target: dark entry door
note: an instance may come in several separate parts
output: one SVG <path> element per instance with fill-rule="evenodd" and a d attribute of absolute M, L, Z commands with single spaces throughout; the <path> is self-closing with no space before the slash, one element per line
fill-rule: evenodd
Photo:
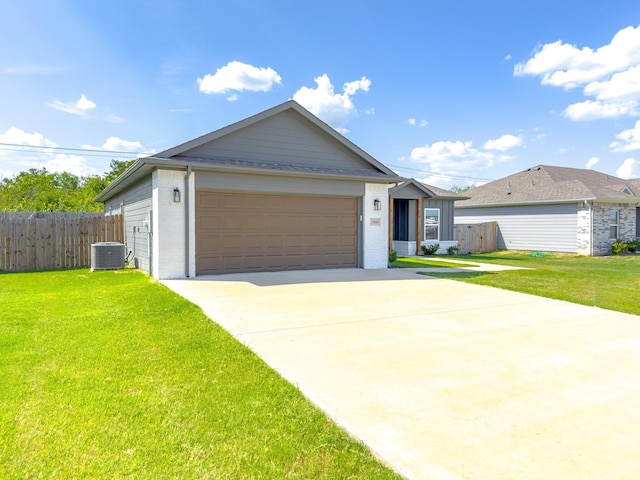
<path fill-rule="evenodd" d="M 409 200 L 403 199 L 394 199 L 393 212 L 393 226 L 394 224 L 393 240 L 402 241 L 409 241 Z"/>

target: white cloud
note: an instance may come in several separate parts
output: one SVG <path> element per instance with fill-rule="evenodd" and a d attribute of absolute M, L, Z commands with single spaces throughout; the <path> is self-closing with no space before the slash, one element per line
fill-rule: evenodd
<path fill-rule="evenodd" d="M 357 110 L 352 101 L 351 97 L 360 91 L 367 92 L 372 82 L 364 76 L 359 80 L 348 82 L 343 85 L 342 93 L 335 93 L 334 87 L 331 82 L 327 74 L 314 78 L 317 88 L 302 87 L 292 96 L 294 100 L 334 128 L 344 133 L 348 131 L 344 127 L 351 117 L 357 114 Z"/>
<path fill-rule="evenodd" d="M 553 43 L 543 45 L 527 62 L 517 64 L 514 68 L 514 75 L 519 76 L 529 75 L 542 76 L 542 83 L 569 89 L 596 81 L 613 73 L 623 71 L 640 63 L 640 26 L 636 28 L 629 26 L 616 33 L 609 44 L 594 50 L 588 47 L 580 49 L 573 45 L 564 43 L 559 40 Z"/>
<path fill-rule="evenodd" d="M 522 145 L 523 141 L 521 136 L 515 136 L 510 134 L 506 134 L 496 139 L 488 140 L 483 146 L 484 149 L 489 150 L 506 151 L 518 147 Z"/>
<path fill-rule="evenodd" d="M 616 152 L 624 152 L 636 150 L 640 149 L 640 121 L 636 121 L 634 128 L 622 131 L 615 137 L 622 141 L 620 142 L 616 141 L 611 143 L 610 146 L 611 149 Z"/>
<path fill-rule="evenodd" d="M 31 168 L 41 169 L 45 168 L 50 172 L 67 172 L 79 176 L 86 176 L 100 174 L 106 171 L 99 166 L 109 162 L 108 158 L 112 158 L 108 153 L 101 159 L 89 155 L 85 157 L 82 153 L 60 153 L 65 150 L 39 133 L 29 133 L 15 127 L 11 127 L 4 133 L 0 133 L 0 143 L 15 145 L 11 150 L 0 150 L 0 179 L 10 177 L 21 171 L 25 171 Z M 115 152 L 131 152 L 130 159 L 143 151 L 142 143 L 135 141 L 124 140 L 118 137 L 113 136 L 106 139 L 104 143 L 98 147 L 83 144 L 82 149 L 97 150 Z M 155 153 L 151 151 L 144 154 Z"/>
<path fill-rule="evenodd" d="M 573 121 L 582 121 L 611 118 L 616 118 L 622 116 L 633 116 L 638 114 L 638 102 L 634 101 L 623 103 L 608 103 L 598 100 L 594 101 L 590 100 L 569 105 L 563 112 L 563 116 Z"/>
<path fill-rule="evenodd" d="M 627 158 L 623 163 L 616 171 L 617 176 L 624 179 L 637 178 L 640 176 L 640 162 L 639 162 L 633 158 Z"/>
<path fill-rule="evenodd" d="M 57 147 L 56 143 L 46 138 L 41 133 L 28 133 L 16 127 L 10 127 L 4 134 L 0 134 L 0 143 L 5 143 L 15 145 L 33 146 L 42 147 Z"/>
<path fill-rule="evenodd" d="M 595 81 L 586 85 L 583 91 L 585 95 L 595 97 L 599 100 L 616 100 L 628 98 L 636 98 L 640 90 L 640 65 L 636 65 L 625 71 L 613 74 L 608 80 L 602 81 Z"/>
<path fill-rule="evenodd" d="M 240 92 L 244 91 L 265 92 L 270 91 L 274 85 L 281 83 L 281 78 L 273 68 L 267 68 L 257 67 L 237 61 L 233 61 L 216 70 L 215 74 L 207 74 L 202 78 L 197 79 L 200 91 L 206 94 L 224 94 L 234 91 Z M 230 99 L 238 98 L 231 95 Z"/>
<path fill-rule="evenodd" d="M 78 176 L 86 176 L 95 175 L 100 173 L 96 169 L 89 166 L 86 158 L 80 155 L 70 154 L 56 154 L 54 158 L 41 164 L 36 168 L 46 168 L 48 172 L 59 173 L 66 172 Z"/>
<path fill-rule="evenodd" d="M 422 128 L 428 126 L 428 121 L 423 119 L 422 120 L 418 120 L 414 118 L 409 118 L 407 121 L 408 124 L 412 126 L 418 126 Z"/>
<path fill-rule="evenodd" d="M 468 175 L 470 171 L 489 168 L 497 162 L 509 160 L 512 157 L 502 156 L 497 156 L 495 153 L 484 151 L 474 148 L 471 141 L 464 142 L 460 141 L 439 141 L 429 145 L 414 148 L 411 153 L 411 159 L 413 162 L 425 165 L 425 169 L 429 170 L 439 175 L 446 175 L 463 176 Z"/>
<path fill-rule="evenodd" d="M 597 157 L 592 157 L 590 158 L 589 158 L 585 166 L 585 168 L 589 169 L 593 169 L 599 162 L 601 160 Z"/>
<path fill-rule="evenodd" d="M 522 137 L 506 134 L 497 139 L 485 142 L 482 148 L 475 148 L 472 141 L 439 141 L 432 144 L 414 148 L 411 152 L 410 158 L 413 163 L 420 164 L 420 168 L 430 173 L 429 177 L 424 179 L 424 182 L 444 188 L 449 188 L 454 185 L 464 182 L 469 185 L 473 184 L 478 185 L 477 172 L 488 169 L 499 163 L 506 162 L 516 158 L 501 152 L 522 145 Z"/>
<path fill-rule="evenodd" d="M 112 115 L 107 115 L 105 118 L 105 120 L 111 123 L 120 123 L 124 122 L 124 119 L 123 118 L 116 115 L 110 114 Z"/>
<path fill-rule="evenodd" d="M 635 28 L 630 26 L 619 31 L 614 35 L 610 43 L 595 49 L 584 47 L 580 49 L 573 45 L 558 41 L 544 45 L 526 62 L 517 64 L 514 68 L 514 76 L 540 76 L 542 84 L 564 88 L 568 90 L 583 86 L 583 95 L 596 99 L 570 105 L 564 112 L 565 117 L 575 121 L 617 117 L 625 115 L 637 115 L 640 98 L 640 26 Z"/>
<path fill-rule="evenodd" d="M 57 100 L 50 103 L 48 105 L 53 108 L 64 112 L 73 114 L 78 115 L 85 115 L 87 111 L 95 108 L 96 104 L 85 96 L 85 94 L 81 94 L 81 97 L 74 103 L 67 103 Z"/>
<path fill-rule="evenodd" d="M 105 140 L 105 142 L 100 146 L 83 145 L 81 148 L 91 150 L 103 150 L 117 152 L 126 152 L 139 153 L 143 152 L 143 145 L 138 141 L 132 141 L 124 140 L 118 137 L 112 136 Z M 148 154 L 153 152 L 144 152 Z"/>

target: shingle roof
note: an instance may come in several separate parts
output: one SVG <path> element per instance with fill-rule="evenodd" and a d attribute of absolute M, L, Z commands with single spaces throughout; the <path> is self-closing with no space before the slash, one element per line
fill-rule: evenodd
<path fill-rule="evenodd" d="M 503 178 L 472 189 L 465 192 L 469 199 L 457 202 L 456 207 L 534 203 L 548 203 L 578 200 L 595 200 L 629 202 L 640 202 L 640 179 L 632 180 L 626 180 L 599 172 L 591 170 L 543 165 L 539 165 L 526 170 Z"/>
<path fill-rule="evenodd" d="M 330 175 L 349 177 L 372 178 L 389 178 L 387 174 L 378 170 L 368 169 L 352 169 L 331 167 L 322 167 L 294 164 L 284 162 L 278 163 L 263 162 L 237 159 L 226 157 L 211 157 L 203 158 L 184 156 L 182 155 L 176 158 L 184 160 L 195 166 L 203 165 L 211 167 L 215 166 L 236 168 L 239 169 L 258 170 L 280 172 L 294 172 L 311 174 Z"/>
<path fill-rule="evenodd" d="M 436 199 L 459 200 L 468 198 L 467 196 L 461 195 L 451 191 L 429 185 L 418 181 L 412 178 L 409 178 L 395 186 L 390 187 L 390 193 L 393 197 L 394 193 L 407 187 L 413 185 L 420 191 L 424 193 L 427 197 Z"/>
<path fill-rule="evenodd" d="M 459 194 L 451 191 L 430 185 L 420 182 L 428 189 L 434 193 L 437 197 L 441 198 L 464 199 L 469 198 L 465 195 Z"/>

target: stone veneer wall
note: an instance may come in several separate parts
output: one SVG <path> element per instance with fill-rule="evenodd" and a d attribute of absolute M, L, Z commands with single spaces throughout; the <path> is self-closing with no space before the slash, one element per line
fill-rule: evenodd
<path fill-rule="evenodd" d="M 590 242 L 591 236 L 593 239 L 593 255 L 607 255 L 611 253 L 611 246 L 615 239 L 609 238 L 610 229 L 609 218 L 609 213 L 612 209 L 618 211 L 618 239 L 627 240 L 635 238 L 635 230 L 636 214 L 635 205 L 623 204 L 618 204 L 596 203 L 591 206 L 593 220 L 590 223 L 589 214 L 589 207 L 581 204 L 578 208 L 578 253 L 587 255 L 591 254 Z"/>

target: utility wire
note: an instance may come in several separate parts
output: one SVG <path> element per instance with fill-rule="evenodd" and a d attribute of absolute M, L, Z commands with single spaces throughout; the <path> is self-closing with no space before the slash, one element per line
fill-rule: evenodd
<path fill-rule="evenodd" d="M 113 155 L 114 152 L 106 152 L 104 153 L 83 153 L 82 156 L 89 157 L 114 157 L 127 158 L 125 157 L 131 158 L 138 155 L 130 151 L 126 157 L 122 153 L 117 153 Z M 45 153 L 45 152 L 30 150 L 15 148 L 4 148 L 0 147 L 0 151 L 10 151 L 22 153 Z M 97 152 L 96 150 L 92 152 Z M 62 151 L 58 153 L 63 153 Z"/>
<path fill-rule="evenodd" d="M 397 165 L 385 164 L 389 167 L 396 170 L 414 173 L 448 179 L 454 179 L 472 181 L 477 181 L 490 182 L 494 179 L 489 179 L 477 177 L 457 175 L 451 174 L 446 174 L 420 169 Z"/>
<path fill-rule="evenodd" d="M 137 152 L 115 151 L 94 149 L 44 146 L 36 146 L 5 143 L 0 142 L 0 151 L 10 151 L 28 153 L 46 153 L 42 150 L 56 150 L 62 152 L 81 152 L 83 156 L 106 157 L 112 157 L 116 156 L 121 157 L 136 158 L 141 155 L 151 155 L 151 152 Z M 400 171 L 415 173 L 422 175 L 447 179 L 489 182 L 495 180 L 484 178 L 450 174 L 446 174 L 404 166 L 387 164 L 391 168 Z"/>
<path fill-rule="evenodd" d="M 73 152 L 85 152 L 93 153 L 93 156 L 107 156 L 112 155 L 125 156 L 135 156 L 147 154 L 152 154 L 149 152 L 135 152 L 117 151 L 94 149 L 80 148 L 60 147 L 28 145 L 5 143 L 0 142 L 0 150 L 36 153 L 43 153 L 42 150 L 52 150 L 66 152 L 66 151 Z"/>

